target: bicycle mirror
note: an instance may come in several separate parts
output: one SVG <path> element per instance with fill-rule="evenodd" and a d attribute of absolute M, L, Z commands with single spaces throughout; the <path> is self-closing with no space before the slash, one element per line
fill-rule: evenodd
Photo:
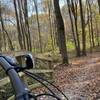
<path fill-rule="evenodd" d="M 20 66 L 21 67 L 25 69 L 32 69 L 34 65 L 34 60 L 32 54 L 24 54 L 26 55 L 22 55 L 16 56 L 16 58 Z"/>

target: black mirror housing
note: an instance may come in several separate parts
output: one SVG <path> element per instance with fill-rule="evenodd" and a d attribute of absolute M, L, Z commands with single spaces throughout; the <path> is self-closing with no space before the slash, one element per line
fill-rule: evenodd
<path fill-rule="evenodd" d="M 33 68 L 33 59 L 32 55 L 29 54 L 25 56 L 26 64 L 27 69 L 29 69 Z"/>
<path fill-rule="evenodd" d="M 22 55 L 16 56 L 16 59 L 20 67 L 26 69 L 32 69 L 34 65 L 34 60 L 32 54 L 24 54 L 26 55 Z"/>

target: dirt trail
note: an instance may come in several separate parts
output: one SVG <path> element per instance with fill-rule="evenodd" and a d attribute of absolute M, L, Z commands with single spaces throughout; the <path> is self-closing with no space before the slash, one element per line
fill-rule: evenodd
<path fill-rule="evenodd" d="M 100 100 L 100 54 L 98 53 L 99 54 L 90 55 L 86 57 L 78 59 L 72 59 L 72 64 L 69 66 L 57 66 L 57 68 L 55 70 L 55 78 L 53 79 L 56 79 L 55 82 L 65 93 L 68 96 L 69 100 Z"/>

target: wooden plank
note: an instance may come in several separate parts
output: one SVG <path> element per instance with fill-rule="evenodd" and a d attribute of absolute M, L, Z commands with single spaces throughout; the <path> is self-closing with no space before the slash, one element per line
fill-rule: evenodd
<path fill-rule="evenodd" d="M 42 69 L 36 69 L 38 70 L 32 69 L 34 70 L 29 70 L 29 72 L 34 73 L 52 73 L 53 71 L 54 70 L 50 70 L 46 69 L 48 70 Z"/>
<path fill-rule="evenodd" d="M 5 85 L 10 82 L 9 77 L 7 77 L 5 78 L 0 80 L 0 87 L 4 85 Z"/>
<path fill-rule="evenodd" d="M 38 88 L 44 86 L 40 83 L 34 83 L 36 84 L 29 85 L 29 89 L 31 90 L 32 89 Z M 48 83 L 44 81 L 43 83 L 45 84 L 49 84 Z M 53 80 L 49 80 L 49 82 L 53 82 Z"/>
<path fill-rule="evenodd" d="M 34 70 L 29 70 L 29 72 L 34 73 L 52 73 L 54 71 L 52 70 L 45 70 L 41 69 L 43 70 L 38 69 L 40 70 L 32 69 Z M 7 77 L 5 78 L 0 80 L 0 87 L 5 85 L 10 82 L 9 77 Z M 20 78 L 21 77 L 25 74 L 21 72 L 19 74 Z"/>
<path fill-rule="evenodd" d="M 6 100 L 14 100 L 15 96 L 14 95 L 10 97 Z"/>
<path fill-rule="evenodd" d="M 0 87 L 5 85 L 10 82 L 10 81 L 9 77 L 6 77 L 0 80 Z M 20 78 L 21 77 L 25 74 L 21 72 L 22 73 L 19 73 Z"/>
<path fill-rule="evenodd" d="M 36 60 L 46 61 L 49 62 L 53 62 L 53 59 L 49 58 L 51 57 L 47 57 L 36 55 L 38 56 L 34 56 Z"/>
<path fill-rule="evenodd" d="M 30 90 L 41 87 L 42 86 L 41 83 L 37 83 L 33 84 L 28 86 L 30 87 L 28 87 Z M 14 100 L 15 96 L 14 95 L 9 98 L 7 99 L 10 100 Z M 47 82 L 42 82 L 45 84 L 47 84 Z M 49 82 L 53 82 L 51 79 Z"/>
<path fill-rule="evenodd" d="M 8 52 L 2 52 L 2 54 L 13 56 L 14 56 L 24 55 L 32 52 L 27 51 L 10 51 Z"/>

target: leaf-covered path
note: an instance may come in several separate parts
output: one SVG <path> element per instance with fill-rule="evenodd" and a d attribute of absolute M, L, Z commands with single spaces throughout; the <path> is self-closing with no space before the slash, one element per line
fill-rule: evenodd
<path fill-rule="evenodd" d="M 60 65 L 55 68 L 54 78 L 55 80 L 56 85 L 60 87 L 65 93 L 69 99 L 70 100 L 99 100 L 100 98 L 100 53 L 97 53 L 89 55 L 87 57 L 77 58 L 72 59 L 71 61 L 71 65 L 67 66 Z"/>

